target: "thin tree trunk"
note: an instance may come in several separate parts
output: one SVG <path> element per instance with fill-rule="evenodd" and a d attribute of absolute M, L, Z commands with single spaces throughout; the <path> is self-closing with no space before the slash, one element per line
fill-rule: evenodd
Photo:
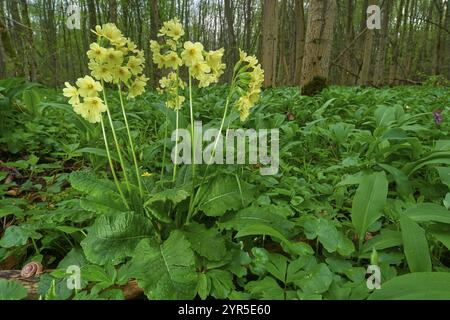
<path fill-rule="evenodd" d="M 276 76 L 276 63 L 278 35 L 277 29 L 278 29 L 277 1 L 269 0 L 264 0 L 263 9 L 263 17 L 262 62 L 262 66 L 265 72 L 265 77 L 264 86 L 266 87 L 275 86 Z"/>
<path fill-rule="evenodd" d="M 117 24 L 117 1 L 115 0 L 109 0 L 109 22 L 116 24 Z"/>
<path fill-rule="evenodd" d="M 373 41 L 375 30 L 371 30 L 367 29 L 365 33 L 364 50 L 363 58 L 363 62 L 359 79 L 358 80 L 358 84 L 361 85 L 369 85 L 370 83 L 369 79 L 369 75 L 372 59 L 371 60 L 372 53 Z M 368 5 L 373 5 L 377 2 L 374 0 L 370 0 Z M 367 13 L 366 15 L 366 22 L 367 20 Z M 367 11 L 367 6 L 366 9 Z"/>
<path fill-rule="evenodd" d="M 305 46 L 305 52 L 302 69 L 302 78 L 301 85 L 303 86 L 309 83 L 314 77 L 319 76 L 328 79 L 333 38 L 333 30 L 336 12 L 336 0 L 311 0 L 309 10 L 308 24 L 307 26 Z"/>
<path fill-rule="evenodd" d="M 29 74 L 29 79 L 34 82 L 37 78 L 37 65 L 34 45 L 33 34 L 33 30 L 31 29 L 31 25 L 28 11 L 28 7 L 27 0 L 21 0 L 22 18 L 23 23 L 26 28 L 23 28 L 25 38 L 27 45 L 25 45 L 27 58 Z"/>
<path fill-rule="evenodd" d="M 295 0 L 295 8 L 296 24 L 295 33 L 296 37 L 295 46 L 295 70 L 294 83 L 299 86 L 301 83 L 302 65 L 304 53 L 305 43 L 305 28 L 304 9 L 304 5 L 303 0 Z"/>
<path fill-rule="evenodd" d="M 224 0 L 224 8 L 225 16 L 227 23 L 227 33 L 228 37 L 227 38 L 228 54 L 227 65 L 232 66 L 236 63 L 237 59 L 237 51 L 238 53 L 237 42 L 234 27 L 234 20 L 233 5 L 232 0 Z M 229 81 L 232 75 L 230 71 L 233 69 L 228 67 L 227 78 Z"/>
<path fill-rule="evenodd" d="M 392 9 L 392 1 L 384 1 L 384 7 L 382 11 L 382 27 L 380 41 L 380 46 L 378 51 L 377 60 L 377 65 L 375 71 L 375 77 L 374 81 L 376 86 L 379 86 L 385 83 L 384 75 L 385 76 L 386 57 L 388 45 L 389 27 L 389 23 L 390 13 Z"/>

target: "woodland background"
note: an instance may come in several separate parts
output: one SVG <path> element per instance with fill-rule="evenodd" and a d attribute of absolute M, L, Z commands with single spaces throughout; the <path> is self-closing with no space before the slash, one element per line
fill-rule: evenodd
<path fill-rule="evenodd" d="M 439 75 L 450 79 L 450 1 L 446 0 L 224 0 L 84 0 L 77 1 L 58 0 L 0 0 L 0 77 L 20 76 L 52 86 L 60 86 L 64 81 L 73 80 L 87 73 L 86 51 L 96 36 L 89 31 L 96 25 L 110 22 L 114 23 L 141 48 L 145 50 L 147 63 L 146 72 L 152 86 L 156 85 L 159 74 L 150 59 L 149 40 L 157 38 L 157 33 L 163 22 L 176 16 L 181 20 L 186 31 L 186 38 L 203 43 L 208 50 L 223 47 L 226 51 L 225 62 L 231 66 L 238 57 L 238 47 L 258 56 L 266 73 L 265 86 L 292 86 L 304 84 L 317 75 L 327 77 L 330 83 L 341 85 L 371 85 L 376 86 L 420 83 L 426 76 Z M 367 30 L 367 7 L 372 4 L 379 5 L 382 9 L 381 30 Z M 81 29 L 68 29 L 66 23 L 68 16 L 67 8 L 71 4 L 77 4 L 81 10 Z"/>

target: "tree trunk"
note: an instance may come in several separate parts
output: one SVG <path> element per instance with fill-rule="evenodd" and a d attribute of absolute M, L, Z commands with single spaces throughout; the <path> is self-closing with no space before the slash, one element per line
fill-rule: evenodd
<path fill-rule="evenodd" d="M 150 3 L 150 33 L 151 39 L 157 41 L 157 35 L 159 31 L 161 28 L 161 23 L 159 10 L 158 5 L 158 0 L 151 0 Z M 152 86 L 156 86 L 161 76 L 160 70 L 157 67 L 153 62 L 149 62 L 153 76 L 152 79 Z"/>
<path fill-rule="evenodd" d="M 309 83 L 314 77 L 318 76 L 328 78 L 330 66 L 330 62 L 333 36 L 333 29 L 336 12 L 336 0 L 311 0 L 310 4 L 308 21 L 306 33 L 305 52 L 302 68 L 302 78 L 301 85 L 303 86 Z"/>
<path fill-rule="evenodd" d="M 390 68 L 389 77 L 389 82 L 391 85 L 395 83 L 397 77 L 397 73 L 399 61 L 400 48 L 399 41 L 399 35 L 403 14 L 404 4 L 404 0 L 400 0 L 399 6 L 397 14 L 396 25 L 394 32 L 394 38 L 392 47 L 393 47 L 392 59 Z"/>
<path fill-rule="evenodd" d="M 14 43 L 16 48 L 17 58 L 21 61 L 16 65 L 15 76 L 24 76 L 28 74 L 27 56 L 24 46 L 23 39 L 23 27 L 22 20 L 20 16 L 18 7 L 19 3 L 15 1 L 9 2 L 9 7 L 11 15 L 13 22 L 12 33 L 14 40 L 13 45 Z"/>
<path fill-rule="evenodd" d="M 246 1 L 245 14 L 245 49 L 247 52 L 251 52 L 251 47 L 252 27 L 252 0 L 248 0 Z"/>
<path fill-rule="evenodd" d="M 369 29 L 365 31 L 364 49 L 363 60 L 360 76 L 358 80 L 358 84 L 366 86 L 370 84 L 369 78 L 369 74 L 371 65 L 371 59 L 372 53 L 373 41 L 375 30 L 369 30 Z M 370 0 L 368 5 L 373 5 L 377 2 L 374 0 Z M 367 20 L 367 12 L 366 14 L 366 22 Z M 366 9 L 367 11 L 367 6 Z"/>
<path fill-rule="evenodd" d="M 24 39 L 27 43 L 25 46 L 27 58 L 29 74 L 29 78 L 31 81 L 35 81 L 37 77 L 37 65 L 34 45 L 33 36 L 33 30 L 31 29 L 31 25 L 29 17 L 28 9 L 28 5 L 26 0 L 21 0 L 22 18 L 23 23 L 26 28 L 23 28 L 24 34 Z"/>
<path fill-rule="evenodd" d="M 277 5 L 277 1 L 269 0 L 264 0 L 263 9 L 263 26 L 262 30 L 263 34 L 262 45 L 262 68 L 264 69 L 265 73 L 264 87 L 268 87 L 275 86 L 276 76 L 276 63 L 278 36 L 278 22 Z"/>
<path fill-rule="evenodd" d="M 377 65 L 375 71 L 374 83 L 377 87 L 385 83 L 384 74 L 385 76 L 386 54 L 387 54 L 389 30 L 389 23 L 390 13 L 392 9 L 392 1 L 384 1 L 384 7 L 382 11 L 382 27 L 380 41 L 380 45 L 377 56 Z"/>
<path fill-rule="evenodd" d="M 109 22 L 116 24 L 117 24 L 117 1 L 115 0 L 109 0 Z"/>
<path fill-rule="evenodd" d="M 300 86 L 301 82 L 302 66 L 305 44 L 305 28 L 304 9 L 304 5 L 303 0 L 295 0 L 295 8 L 296 24 L 295 33 L 296 37 L 295 46 L 295 70 L 294 83 Z"/>
<path fill-rule="evenodd" d="M 95 0 L 87 0 L 87 3 L 89 15 L 89 26 L 90 30 L 95 30 L 95 27 L 97 24 L 96 9 Z M 96 40 L 96 36 L 93 32 L 89 32 L 91 42 L 95 42 Z"/>
<path fill-rule="evenodd" d="M 227 44 L 228 48 L 227 59 L 227 66 L 233 66 L 237 61 L 237 52 L 238 54 L 237 42 L 234 27 L 234 20 L 233 5 L 232 0 L 224 0 L 224 8 L 225 18 L 227 22 Z M 227 74 L 226 78 L 230 81 L 232 76 L 232 68 L 227 68 Z"/>

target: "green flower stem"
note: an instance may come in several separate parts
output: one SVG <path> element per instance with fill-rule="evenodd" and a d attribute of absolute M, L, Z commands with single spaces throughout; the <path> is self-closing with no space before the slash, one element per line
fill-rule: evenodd
<path fill-rule="evenodd" d="M 179 118 L 179 109 L 177 109 L 176 112 L 176 135 L 175 152 L 175 160 L 178 154 L 178 136 Z M 175 183 L 176 177 L 177 168 L 177 164 L 174 160 L 173 178 L 173 183 Z"/>
<path fill-rule="evenodd" d="M 131 194 L 131 190 L 128 179 L 122 155 L 121 150 L 119 146 L 117 138 L 112 119 L 111 115 L 107 101 L 105 90 L 103 90 L 103 96 L 105 103 L 107 113 L 112 132 L 115 144 L 118 154 L 120 163 L 123 171 L 126 184 L 129 194 Z M 104 89 L 104 84 L 102 80 L 102 86 Z"/>
<path fill-rule="evenodd" d="M 234 93 L 235 79 L 234 74 L 231 86 L 226 102 L 224 112 L 221 123 L 218 136 L 216 137 L 214 147 L 212 152 L 211 154 L 213 158 L 215 156 L 215 152 L 218 144 L 219 138 L 221 136 L 223 128 L 228 111 L 230 101 L 233 93 Z M 195 194 L 194 200 L 190 205 L 194 205 L 207 176 L 207 173 L 210 165 L 210 161 L 208 161 L 206 169 L 201 182 L 199 188 Z M 227 128 L 226 132 L 228 132 L 229 126 L 229 122 Z M 190 207 L 190 211 L 194 209 Z M 195 212 L 193 212 L 194 216 Z"/>
<path fill-rule="evenodd" d="M 179 108 L 181 108 L 181 105 L 180 107 L 176 109 L 176 134 L 175 153 L 175 160 L 178 154 L 178 141 L 179 117 Z M 176 161 L 174 161 L 173 178 L 173 183 L 175 183 L 176 177 L 177 165 Z M 179 81 L 179 68 L 177 68 L 177 81 L 176 90 L 177 100 L 178 98 L 178 93 L 179 87 L 178 89 Z"/>
<path fill-rule="evenodd" d="M 163 162 L 160 175 L 160 181 L 161 183 L 163 179 L 163 175 L 165 167 L 166 151 L 167 142 L 168 126 L 167 124 L 169 120 L 168 119 L 167 111 L 166 109 L 165 116 L 166 123 L 165 128 L 164 138 L 163 153 Z"/>
<path fill-rule="evenodd" d="M 121 197 L 123 202 L 129 210 L 129 206 L 125 198 L 116 175 L 113 163 L 111 157 L 107 139 L 106 136 L 105 126 L 104 125 L 103 119 L 101 116 L 101 124 L 104 141 L 108 159 L 111 170 L 116 186 L 117 189 Z"/>
<path fill-rule="evenodd" d="M 186 224 L 189 224 L 192 214 L 192 208 L 194 203 L 195 185 L 195 146 L 194 125 L 193 105 L 192 96 L 192 77 L 190 71 L 189 72 L 189 103 L 190 107 L 191 129 L 191 133 L 192 155 L 192 165 L 191 163 L 192 169 L 192 194 L 190 200 L 188 215 L 187 217 Z"/>
<path fill-rule="evenodd" d="M 134 145 L 132 140 L 130 131 L 124 106 L 121 88 L 119 83 L 118 85 L 119 95 L 123 116 L 125 122 L 128 138 L 130 145 L 135 169 L 136 177 L 138 182 L 141 199 L 143 196 L 143 192 L 140 174 L 139 175 L 139 170 L 136 157 Z"/>

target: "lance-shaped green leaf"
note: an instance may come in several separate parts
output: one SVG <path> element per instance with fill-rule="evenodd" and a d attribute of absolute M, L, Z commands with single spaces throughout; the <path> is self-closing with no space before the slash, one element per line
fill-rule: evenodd
<path fill-rule="evenodd" d="M 450 300 L 450 273 L 442 272 L 419 272 L 417 273 L 411 273 L 399 276 L 381 284 L 381 289 L 374 291 L 368 300 Z"/>
<path fill-rule="evenodd" d="M 406 215 L 413 220 L 417 222 L 438 222 L 450 224 L 450 211 L 444 207 L 433 203 L 423 203 L 416 206 L 410 208 L 405 211 L 405 215 Z"/>
<path fill-rule="evenodd" d="M 377 172 L 363 177 L 354 197 L 352 208 L 352 222 L 361 240 L 364 239 L 365 233 L 369 227 L 372 224 L 381 217 L 383 208 L 385 207 L 388 189 L 388 182 L 384 172 Z"/>
<path fill-rule="evenodd" d="M 165 242 L 161 244 L 151 239 L 145 239 L 140 242 L 136 249 L 132 262 L 132 267 L 135 271 L 136 277 L 138 284 L 144 291 L 148 298 L 156 300 L 184 300 L 193 299 L 197 292 L 197 287 L 198 277 L 195 268 L 195 258 L 189 242 L 185 237 L 181 231 L 174 231 Z"/>
<path fill-rule="evenodd" d="M 411 272 L 429 272 L 432 268 L 430 254 L 427 240 L 425 234 L 424 230 L 415 222 L 408 217 L 404 215 L 400 218 L 400 224 L 401 228 L 404 251 L 409 268 Z"/>

